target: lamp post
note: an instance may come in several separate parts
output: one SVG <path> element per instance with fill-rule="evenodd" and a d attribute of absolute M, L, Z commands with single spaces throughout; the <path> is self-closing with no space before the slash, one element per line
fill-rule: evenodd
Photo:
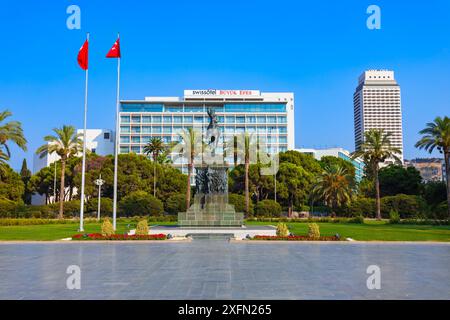
<path fill-rule="evenodd" d="M 97 216 L 97 220 L 100 220 L 101 201 L 101 187 L 104 183 L 105 181 L 101 179 L 101 173 L 98 180 L 97 178 L 95 181 L 95 183 L 98 187 L 98 207 Z"/>

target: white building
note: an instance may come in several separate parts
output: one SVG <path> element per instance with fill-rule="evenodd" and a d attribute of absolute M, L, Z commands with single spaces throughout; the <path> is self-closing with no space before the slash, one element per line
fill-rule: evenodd
<path fill-rule="evenodd" d="M 103 156 L 114 154 L 114 131 L 107 129 L 87 129 L 86 134 L 87 139 L 86 142 L 86 148 L 93 153 Z M 33 164 L 33 173 L 36 173 L 45 167 L 49 167 L 53 163 L 61 158 L 55 153 L 51 153 L 53 154 L 48 154 L 41 158 L 36 154 L 34 155 Z M 36 205 L 45 203 L 45 197 L 41 196 L 38 194 L 34 194 L 32 197 L 32 204 Z M 83 129 L 78 129 L 76 134 L 83 134 Z M 78 156 L 82 156 L 81 152 Z M 83 139 L 83 136 L 80 137 Z"/>
<path fill-rule="evenodd" d="M 354 118 L 355 140 L 355 149 L 359 150 L 364 139 L 364 133 L 371 129 L 382 129 L 386 132 L 391 133 L 391 142 L 393 146 L 398 148 L 402 151 L 398 156 L 403 162 L 403 140 L 402 121 L 401 100 L 400 87 L 394 77 L 394 72 L 386 70 L 367 70 L 359 78 L 358 85 L 354 94 Z M 393 163 L 392 159 L 385 161 L 385 164 Z"/>
<path fill-rule="evenodd" d="M 364 162 L 360 158 L 354 159 L 351 158 L 351 154 L 349 151 L 342 148 L 337 148 L 317 149 L 305 148 L 295 149 L 295 150 L 301 153 L 308 154 L 312 155 L 316 160 L 321 160 L 322 157 L 327 156 L 331 156 L 343 159 L 352 163 L 355 169 L 355 178 L 357 182 L 361 181 L 364 175 Z"/>
<path fill-rule="evenodd" d="M 143 146 L 153 137 L 160 137 L 166 143 L 179 141 L 181 130 L 192 127 L 205 133 L 209 120 L 206 112 L 208 108 L 213 108 L 218 116 L 218 123 L 223 139 L 245 132 L 252 133 L 266 138 L 268 153 L 275 153 L 293 149 L 295 145 L 294 118 L 294 93 L 285 93 L 261 92 L 257 90 L 228 90 L 211 89 L 207 90 L 184 90 L 184 97 L 147 97 L 143 100 L 121 100 L 120 114 L 119 153 L 136 153 L 141 154 Z M 174 165 L 187 174 L 187 162 L 175 162 Z"/>

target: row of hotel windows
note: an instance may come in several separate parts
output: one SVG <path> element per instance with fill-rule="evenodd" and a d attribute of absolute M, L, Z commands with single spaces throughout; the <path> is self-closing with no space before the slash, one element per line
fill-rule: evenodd
<path fill-rule="evenodd" d="M 168 124 L 175 123 L 209 123 L 209 118 L 202 116 L 151 116 L 129 115 L 122 115 L 120 118 L 120 122 L 124 124 L 127 123 L 164 123 Z M 227 116 L 218 116 L 219 123 L 225 123 L 229 124 L 234 123 L 287 123 L 287 117 L 285 116 Z"/>
<path fill-rule="evenodd" d="M 286 112 L 286 103 L 249 104 L 227 104 L 219 106 L 217 105 L 181 105 L 173 106 L 154 103 L 121 103 L 121 112 L 205 112 L 207 108 L 213 108 L 217 112 L 263 112 L 261 113 L 270 112 Z"/>
<path fill-rule="evenodd" d="M 121 154 L 130 153 L 142 154 L 142 150 L 141 146 L 125 146 L 121 145 L 119 150 Z M 283 152 L 287 151 L 287 146 L 267 146 L 266 149 L 268 153 L 273 154 L 279 152 Z"/>
<path fill-rule="evenodd" d="M 120 126 L 120 133 L 133 133 L 137 134 L 142 133 L 149 133 L 160 134 L 160 133 L 173 134 L 171 133 L 177 134 L 181 133 L 182 129 L 186 129 L 193 126 L 142 126 Z M 244 132 L 266 134 L 287 134 L 287 127 L 285 126 L 272 127 L 260 126 L 234 127 L 235 126 L 220 126 L 219 130 L 227 134 L 244 133 Z"/>
<path fill-rule="evenodd" d="M 142 143 L 149 143 L 152 137 L 153 136 L 122 136 L 124 135 L 120 136 L 120 143 L 135 143 L 137 144 Z M 266 143 L 274 143 L 287 144 L 287 136 L 266 136 L 265 139 Z M 162 136 L 161 139 L 162 139 L 164 143 L 169 143 L 175 141 L 181 141 L 181 137 L 179 136 Z"/>

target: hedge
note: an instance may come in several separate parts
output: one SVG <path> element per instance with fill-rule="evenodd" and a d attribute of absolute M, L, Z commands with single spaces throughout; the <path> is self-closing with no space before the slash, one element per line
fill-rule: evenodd
<path fill-rule="evenodd" d="M 123 214 L 127 216 L 138 215 L 146 216 L 144 215 L 160 216 L 163 212 L 163 203 L 158 199 L 144 191 L 136 191 L 132 192 L 123 198 L 119 203 L 119 207 Z"/>
<path fill-rule="evenodd" d="M 235 209 L 236 212 L 245 212 L 245 196 L 240 194 L 230 193 L 228 196 L 228 200 L 229 204 L 233 205 Z M 249 201 L 249 213 L 247 214 L 252 215 L 254 212 L 254 205 L 251 199 Z"/>
<path fill-rule="evenodd" d="M 170 196 L 166 199 L 166 200 L 164 204 L 165 211 L 170 214 L 175 215 L 179 213 L 177 212 L 185 212 L 186 210 L 186 195 L 184 194 L 175 194 Z"/>
<path fill-rule="evenodd" d="M 427 214 L 427 207 L 425 201 L 421 197 L 414 195 L 410 195 L 400 194 L 395 196 L 386 196 L 381 199 L 381 214 L 383 218 L 389 218 L 389 213 L 392 211 L 397 211 L 401 219 L 418 218 Z"/>
<path fill-rule="evenodd" d="M 281 205 L 277 202 L 273 200 L 261 200 L 263 201 L 259 201 L 256 205 L 256 216 L 280 217 L 282 212 L 282 210 Z"/>

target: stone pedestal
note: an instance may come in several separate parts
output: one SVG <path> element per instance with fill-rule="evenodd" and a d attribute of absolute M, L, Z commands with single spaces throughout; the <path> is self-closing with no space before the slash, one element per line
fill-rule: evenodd
<path fill-rule="evenodd" d="M 237 213 L 235 210 L 233 205 L 228 204 L 227 194 L 197 194 L 194 199 L 194 204 L 185 212 L 178 212 L 178 224 L 180 227 L 193 226 L 205 226 L 228 227 L 232 226 L 234 227 L 238 226 L 239 227 L 243 225 L 243 213 Z"/>

